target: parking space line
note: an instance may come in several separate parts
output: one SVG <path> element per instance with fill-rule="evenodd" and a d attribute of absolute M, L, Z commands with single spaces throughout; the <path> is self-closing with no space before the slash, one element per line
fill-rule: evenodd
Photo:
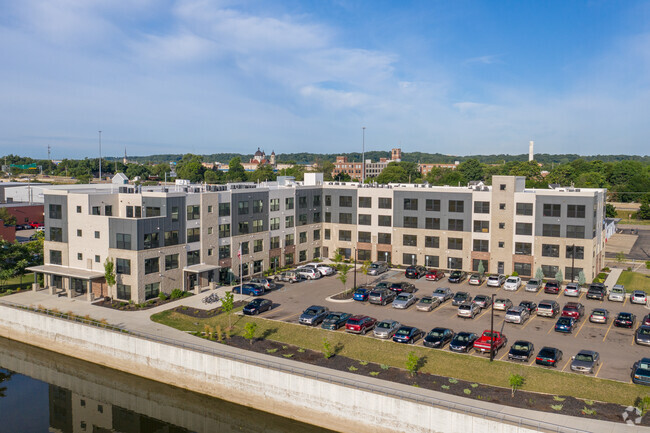
<path fill-rule="evenodd" d="M 579 296 L 577 301 L 580 301 L 585 294 L 586 293 L 581 291 L 580 296 Z"/>
<path fill-rule="evenodd" d="M 547 333 L 547 335 L 550 334 L 551 331 L 554 330 L 555 326 L 555 324 L 552 324 L 551 327 Z"/>
<path fill-rule="evenodd" d="M 606 336 L 604 336 L 602 341 L 604 342 L 614 323 L 614 320 L 611 320 L 611 322 L 605 335 Z"/>
<path fill-rule="evenodd" d="M 505 358 L 508 354 L 507 350 L 498 360 L 503 360 L 503 358 Z"/>
<path fill-rule="evenodd" d="M 598 370 L 595 375 L 594 377 L 598 377 L 598 375 L 604 363 L 600 363 Z"/>
<path fill-rule="evenodd" d="M 535 363 L 536 359 L 534 355 L 530 357 L 532 358 L 530 362 L 531 363 L 526 364 L 529 366 L 531 366 Z"/>
<path fill-rule="evenodd" d="M 566 368 L 570 363 L 571 362 L 571 358 L 569 358 L 564 366 L 561 371 L 564 372 Z"/>
<path fill-rule="evenodd" d="M 625 304 L 628 298 L 625 296 L 624 295 L 624 299 L 623 306 L 625 306 Z"/>
<path fill-rule="evenodd" d="M 479 319 L 489 311 L 491 307 L 490 308 L 486 308 L 485 311 L 480 314 L 476 319 Z"/>
<path fill-rule="evenodd" d="M 536 315 L 534 316 L 530 316 L 530 317 L 522 327 L 521 329 L 523 330 L 528 324 L 534 320 L 537 316 Z"/>
<path fill-rule="evenodd" d="M 583 318 L 583 322 L 579 329 L 577 333 L 575 333 L 574 338 L 577 337 L 577 336 L 580 332 L 584 326 L 587 322 L 588 321 Z"/>

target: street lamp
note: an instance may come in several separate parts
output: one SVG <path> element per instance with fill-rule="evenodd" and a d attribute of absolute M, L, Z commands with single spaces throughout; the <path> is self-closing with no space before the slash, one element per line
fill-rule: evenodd
<path fill-rule="evenodd" d="M 353 286 L 356 290 L 357 286 L 357 264 L 357 260 L 358 250 L 356 247 L 354 250 L 354 284 Z"/>
<path fill-rule="evenodd" d="M 571 281 L 573 284 L 574 280 L 574 273 L 575 255 L 575 244 L 573 244 L 572 247 L 572 258 L 571 277 Z"/>
<path fill-rule="evenodd" d="M 491 332 L 490 341 L 490 362 L 492 362 L 494 358 L 494 303 L 495 295 L 494 292 L 491 296 L 491 328 L 490 334 Z"/>
<path fill-rule="evenodd" d="M 365 131 L 366 127 L 364 125 L 362 128 L 362 155 L 362 183 L 365 183 Z"/>
<path fill-rule="evenodd" d="M 99 177 L 100 183 L 102 178 L 101 153 L 101 133 L 102 131 L 100 129 L 99 134 Z"/>

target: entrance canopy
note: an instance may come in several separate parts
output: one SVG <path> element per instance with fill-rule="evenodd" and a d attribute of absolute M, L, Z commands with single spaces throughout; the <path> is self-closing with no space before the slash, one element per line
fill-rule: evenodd
<path fill-rule="evenodd" d="M 200 274 L 198 273 L 200 273 L 209 271 L 217 269 L 221 268 L 220 267 L 216 265 L 202 264 L 197 264 L 195 265 L 188 266 L 183 269 L 183 270 L 187 272 Z"/>
<path fill-rule="evenodd" d="M 34 266 L 26 268 L 28 270 L 37 273 L 56 275 L 75 278 L 79 279 L 90 280 L 104 277 L 104 273 L 102 272 L 83 269 L 54 265 L 42 265 L 38 266 Z"/>

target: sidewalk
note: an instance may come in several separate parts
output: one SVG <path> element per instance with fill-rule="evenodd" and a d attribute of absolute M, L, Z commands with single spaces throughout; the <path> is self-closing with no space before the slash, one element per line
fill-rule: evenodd
<path fill-rule="evenodd" d="M 624 269 L 620 268 L 611 268 L 610 272 L 606 279 L 604 283 L 606 287 L 610 290 L 615 285 Z"/>

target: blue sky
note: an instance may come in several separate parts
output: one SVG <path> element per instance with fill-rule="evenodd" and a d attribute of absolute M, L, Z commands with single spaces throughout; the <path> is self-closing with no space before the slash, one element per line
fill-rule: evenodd
<path fill-rule="evenodd" d="M 399 145 L 403 150 L 455 154 L 527 153 L 529 139 L 535 141 L 536 152 L 594 154 L 648 154 L 650 131 L 650 2 L 624 1 L 333 1 L 81 0 L 0 0 L 0 154 L 16 153 L 44 159 L 51 144 L 53 158 L 97 156 L 98 130 L 102 130 L 103 155 L 145 155 L 159 153 L 254 152 L 258 146 L 269 152 L 341 152 L 361 150 L 362 126 L 366 127 L 366 150 L 386 150 Z"/>

